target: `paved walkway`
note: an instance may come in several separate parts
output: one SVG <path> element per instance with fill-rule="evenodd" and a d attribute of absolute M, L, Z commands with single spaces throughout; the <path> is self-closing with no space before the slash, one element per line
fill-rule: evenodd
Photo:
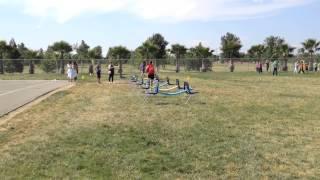
<path fill-rule="evenodd" d="M 0 80 L 0 117 L 22 106 L 31 102 L 39 97 L 52 91 L 67 85 L 70 84 L 66 81 L 58 81 L 38 80 Z"/>

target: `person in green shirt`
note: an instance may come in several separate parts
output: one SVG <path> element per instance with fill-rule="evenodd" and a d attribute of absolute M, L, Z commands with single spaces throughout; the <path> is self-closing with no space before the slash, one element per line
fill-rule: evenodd
<path fill-rule="evenodd" d="M 278 76 L 278 70 L 279 64 L 278 60 L 276 60 L 272 63 L 273 69 L 273 76 Z"/>

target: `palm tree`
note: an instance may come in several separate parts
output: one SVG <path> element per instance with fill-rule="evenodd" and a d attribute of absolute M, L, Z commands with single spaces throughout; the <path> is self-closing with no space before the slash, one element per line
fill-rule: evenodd
<path fill-rule="evenodd" d="M 66 53 L 70 53 L 72 50 L 72 46 L 68 43 L 64 41 L 59 41 L 61 42 L 56 42 L 51 46 L 52 50 L 58 53 L 60 53 L 60 73 L 63 74 L 65 73 L 64 64 L 64 56 Z"/>
<path fill-rule="evenodd" d="M 179 73 L 180 71 L 180 58 L 184 56 L 187 52 L 187 48 L 185 46 L 178 44 L 173 44 L 171 47 L 170 52 L 175 55 L 176 59 L 176 73 Z"/>
<path fill-rule="evenodd" d="M 285 44 L 285 40 L 284 39 L 277 36 L 269 36 L 264 40 L 265 50 L 265 54 L 267 58 L 278 58 L 282 56 L 281 50 L 282 45 Z"/>
<path fill-rule="evenodd" d="M 110 47 L 109 50 L 107 54 L 107 58 L 116 59 L 117 59 L 118 62 L 119 60 L 119 68 L 118 73 L 119 71 L 120 78 L 123 78 L 122 73 L 123 73 L 123 69 L 122 66 L 124 62 L 122 61 L 129 59 L 131 54 L 130 49 L 129 51 L 126 47 L 122 46 L 117 46 L 113 47 Z"/>
<path fill-rule="evenodd" d="M 288 71 L 288 58 L 295 56 L 292 54 L 295 49 L 295 48 L 290 46 L 287 44 L 282 44 L 280 47 L 280 51 L 282 55 L 282 57 L 284 60 L 284 64 L 283 71 Z"/>
<path fill-rule="evenodd" d="M 313 63 L 314 61 L 313 56 L 315 52 L 320 50 L 320 42 L 316 42 L 318 41 L 315 39 L 306 39 L 308 40 L 304 40 L 306 41 L 302 43 L 303 47 L 307 52 L 308 50 L 308 52 L 310 56 L 310 60 L 311 60 L 309 64 L 310 69 L 312 72 L 313 68 Z"/>
<path fill-rule="evenodd" d="M 232 57 L 233 58 L 239 58 L 240 56 L 240 52 L 239 52 L 242 47 L 242 45 L 240 39 L 240 38 L 235 35 L 231 33 L 227 33 L 227 34 L 221 37 L 221 49 L 223 53 L 222 53 L 224 57 L 226 57 L 230 59 L 230 71 L 233 72 L 234 70 L 234 65 Z"/>
<path fill-rule="evenodd" d="M 159 49 L 156 45 L 151 42 L 152 41 L 146 40 L 148 41 L 144 42 L 141 46 L 137 48 L 137 50 L 143 57 L 147 59 L 152 58 L 156 58 L 156 55 L 159 50 Z"/>
<path fill-rule="evenodd" d="M 80 45 L 75 47 L 78 57 L 79 60 L 88 58 L 88 54 L 90 46 L 86 44 L 87 43 L 83 40 L 82 40 Z"/>

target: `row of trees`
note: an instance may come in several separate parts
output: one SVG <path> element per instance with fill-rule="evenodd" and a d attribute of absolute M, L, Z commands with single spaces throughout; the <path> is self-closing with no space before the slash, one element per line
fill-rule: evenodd
<path fill-rule="evenodd" d="M 64 41 L 59 41 L 49 45 L 46 51 L 42 49 L 37 51 L 27 48 L 23 43 L 17 44 L 13 38 L 8 43 L 5 41 L 0 41 L 0 74 L 6 72 L 10 73 L 15 72 L 22 72 L 25 65 L 23 61 L 3 61 L 3 59 L 29 59 L 29 73 L 34 73 L 35 59 L 43 59 L 39 65 L 45 72 L 51 72 L 56 71 L 61 73 L 65 73 L 65 59 L 83 60 L 94 59 L 100 59 L 104 58 L 102 54 L 102 47 L 98 46 L 91 48 L 83 39 L 80 44 L 72 45 Z M 195 70 L 206 71 L 211 69 L 212 64 L 209 59 L 212 58 L 218 58 L 210 47 L 203 46 L 200 42 L 197 46 L 189 48 L 181 44 L 172 44 L 170 48 L 167 47 L 169 43 L 165 39 L 161 34 L 154 34 L 146 40 L 136 49 L 132 52 L 123 46 L 117 46 L 109 48 L 108 52 L 105 58 L 112 59 L 118 63 L 120 67 L 120 75 L 122 72 L 122 63 L 126 63 L 126 61 L 116 61 L 122 59 L 159 59 L 156 63 L 157 67 L 166 65 L 165 59 L 175 58 L 176 72 L 180 72 L 180 65 L 184 65 L 187 70 Z M 228 33 L 221 37 L 221 53 L 219 57 L 230 59 L 230 63 L 233 64 L 233 59 L 246 57 L 255 59 L 259 61 L 266 59 L 284 59 L 284 70 L 287 70 L 287 63 L 289 58 L 294 56 L 293 52 L 296 48 L 289 45 L 283 38 L 275 36 L 267 37 L 262 44 L 254 45 L 249 49 L 247 53 L 241 53 L 242 44 L 240 38 L 231 33 Z M 300 55 L 307 56 L 311 59 L 310 64 L 312 68 L 315 53 L 320 49 L 320 43 L 314 39 L 308 39 L 302 43 L 303 48 L 298 50 Z M 186 61 L 184 59 L 193 59 Z"/>
<path fill-rule="evenodd" d="M 290 46 L 283 38 L 275 36 L 271 36 L 265 39 L 263 44 L 253 45 L 248 51 L 247 56 L 249 57 L 256 58 L 260 61 L 264 59 L 282 59 L 284 62 L 283 70 L 286 71 L 288 70 L 288 59 L 295 56 L 294 53 L 296 47 Z M 308 39 L 303 42 L 302 43 L 302 48 L 298 49 L 298 55 L 303 57 L 307 57 L 310 61 L 309 62 L 310 69 L 313 69 L 314 57 L 315 53 L 320 50 L 320 40 L 319 42 L 315 39 Z"/>

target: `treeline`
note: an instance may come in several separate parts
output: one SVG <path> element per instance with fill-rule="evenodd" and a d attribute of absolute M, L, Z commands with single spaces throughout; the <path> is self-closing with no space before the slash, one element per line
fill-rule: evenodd
<path fill-rule="evenodd" d="M 21 73 L 26 65 L 28 65 L 30 74 L 34 74 L 34 66 L 37 65 L 45 72 L 56 72 L 65 73 L 65 60 L 82 60 L 105 59 L 111 59 L 119 64 L 121 74 L 122 68 L 122 63 L 127 63 L 129 59 L 133 59 L 138 63 L 145 59 L 157 59 L 156 64 L 158 67 L 167 64 L 169 59 L 174 59 L 174 63 L 176 67 L 176 72 L 180 72 L 180 66 L 183 65 L 186 70 L 199 70 L 204 72 L 210 70 L 212 65 L 212 59 L 229 59 L 231 66 L 236 58 L 245 58 L 254 61 L 262 61 L 266 59 L 272 60 L 275 59 L 280 59 L 284 62 L 283 70 L 287 70 L 288 59 L 295 56 L 307 57 L 310 61 L 310 66 L 312 67 L 315 57 L 316 52 L 320 50 L 320 42 L 315 39 L 307 39 L 302 44 L 302 48 L 298 50 L 298 54 L 294 54 L 295 48 L 288 44 L 285 39 L 277 36 L 272 36 L 268 37 L 260 44 L 252 46 L 247 53 L 241 53 L 242 44 L 240 38 L 234 34 L 228 33 L 221 37 L 221 44 L 220 48 L 221 52 L 218 56 L 214 54 L 214 50 L 209 47 L 204 46 L 200 43 L 194 47 L 188 48 L 181 44 L 173 44 L 168 48 L 169 43 L 161 34 L 157 33 L 145 40 L 139 47 L 132 51 L 123 46 L 110 47 L 106 56 L 103 57 L 102 46 L 90 47 L 83 39 L 79 45 L 72 45 L 65 41 L 59 41 L 49 45 L 47 49 L 33 50 L 26 47 L 24 43 L 16 44 L 15 40 L 11 39 L 8 43 L 5 41 L 0 41 L 0 74 L 6 73 L 12 73 L 16 72 Z"/>

